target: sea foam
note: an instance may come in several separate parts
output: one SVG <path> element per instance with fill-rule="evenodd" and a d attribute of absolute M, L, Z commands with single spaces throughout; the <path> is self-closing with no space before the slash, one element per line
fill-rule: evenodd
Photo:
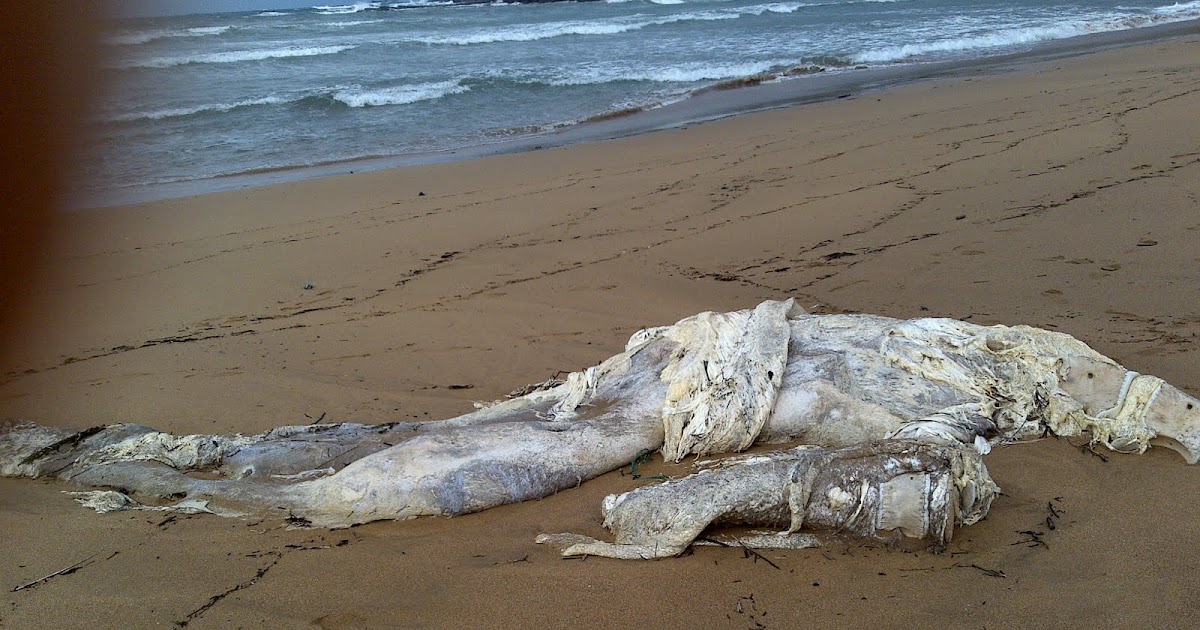
<path fill-rule="evenodd" d="M 320 26 L 342 28 L 372 24 L 385 22 L 385 20 L 350 20 L 348 21 L 335 21 L 325 22 Z"/>
<path fill-rule="evenodd" d="M 440 82 L 398 86 L 383 88 L 366 89 L 358 86 L 334 92 L 332 98 L 350 107 L 356 108 L 378 106 L 402 105 L 441 98 L 445 96 L 467 92 L 470 88 L 457 81 Z"/>
<path fill-rule="evenodd" d="M 361 2 L 348 5 L 333 5 L 315 6 L 312 8 L 320 14 L 329 15 L 348 14 L 355 13 L 367 10 L 378 9 L 382 6 L 380 2 Z"/>
<path fill-rule="evenodd" d="M 447 35 L 408 38 L 411 42 L 442 45 L 468 45 L 504 42 L 527 42 L 573 35 L 612 35 L 680 22 L 725 20 L 738 18 L 737 13 L 717 12 L 688 13 L 658 18 L 633 20 L 623 19 L 583 21 L 562 21 L 537 24 L 511 25 L 502 29 L 480 29 Z"/>
<path fill-rule="evenodd" d="M 1191 2 L 1177 3 L 1166 6 L 1158 7 L 1153 10 L 1155 13 L 1168 15 L 1173 14 L 1194 14 L 1200 11 L 1200 0 L 1196 0 Z"/>
<path fill-rule="evenodd" d="M 798 60 L 790 63 L 761 62 L 755 63 L 723 64 L 710 64 L 696 63 L 667 67 L 616 68 L 611 66 L 590 68 L 549 81 L 550 85 L 567 86 L 587 85 L 627 81 L 671 83 L 694 83 L 704 81 L 713 81 L 746 77 L 762 74 L 778 67 L 784 67 L 802 63 Z"/>
<path fill-rule="evenodd" d="M 1200 2 L 1187 3 L 1194 6 L 1178 5 L 1178 10 L 1161 12 L 1150 15 L 1111 14 L 1088 19 L 1058 23 L 1051 26 L 1034 26 L 1004 29 L 988 33 L 974 34 L 916 43 L 879 47 L 853 55 L 855 63 L 876 63 L 893 62 L 929 55 L 1008 48 L 1095 33 L 1124 30 L 1195 18 L 1200 14 Z"/>

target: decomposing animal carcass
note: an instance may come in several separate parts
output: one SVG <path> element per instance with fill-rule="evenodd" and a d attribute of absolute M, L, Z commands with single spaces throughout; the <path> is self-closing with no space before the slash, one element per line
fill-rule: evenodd
<path fill-rule="evenodd" d="M 75 431 L 26 423 L 11 424 L 0 432 L 0 474 L 54 479 L 121 491 L 89 496 L 94 506 L 112 509 L 162 504 L 166 497 L 186 497 L 186 506 L 230 513 L 280 511 L 327 527 L 428 515 L 456 515 L 548 495 L 624 465 L 648 449 L 660 449 L 667 460 L 739 452 L 757 443 L 800 443 L 808 446 L 720 465 L 717 469 L 606 500 L 604 517 L 619 539 L 615 545 L 558 535 L 550 538 L 572 552 L 621 557 L 658 557 L 677 553 L 708 526 L 730 523 L 782 528 L 780 535 L 755 538 L 756 543 L 791 546 L 814 530 L 879 539 L 909 537 L 942 546 L 955 528 L 983 517 L 996 490 L 979 458 L 995 444 L 1045 435 L 1090 435 L 1093 441 L 1121 452 L 1142 452 L 1153 443 L 1171 447 L 1192 464 L 1200 457 L 1200 401 L 1154 377 L 1129 371 L 1069 335 L 1023 326 L 983 326 L 947 319 L 899 320 L 871 315 L 809 315 L 789 301 L 766 301 L 753 310 L 703 314 L 634 334 L 624 352 L 567 378 L 454 419 L 436 422 L 281 427 L 255 436 L 175 436 L 132 423 Z M 676 508 L 634 509 L 639 505 L 675 505 L 673 496 L 682 497 Z"/>

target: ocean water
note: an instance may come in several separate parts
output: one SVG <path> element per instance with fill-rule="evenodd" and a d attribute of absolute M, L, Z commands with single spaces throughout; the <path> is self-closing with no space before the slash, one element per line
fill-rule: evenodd
<path fill-rule="evenodd" d="M 815 72 L 855 72 L 866 66 L 921 63 L 1015 52 L 1047 40 L 1200 18 L 1200 1 L 1167 4 L 1159 0 L 848 0 L 819 1 L 709 0 L 622 0 L 525 4 L 467 4 L 433 0 L 423 2 L 334 5 L 300 9 L 113 21 L 104 39 L 108 60 L 102 70 L 107 88 L 92 118 L 85 187 L 111 194 L 142 190 L 163 184 L 376 157 L 443 151 L 540 133 L 615 112 L 670 104 L 714 84 L 746 78 L 804 81 Z"/>

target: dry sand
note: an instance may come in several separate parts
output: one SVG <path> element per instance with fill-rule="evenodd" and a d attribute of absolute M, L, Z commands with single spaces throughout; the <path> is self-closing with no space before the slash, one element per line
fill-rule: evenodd
<path fill-rule="evenodd" d="M 1200 149 L 1200 37 L 1192 36 L 990 74 L 913 84 L 826 103 L 752 115 L 651 135 L 460 163 L 386 171 L 68 215 L 45 281 L 29 302 L 29 324 L 0 384 L 0 415 L 76 427 L 134 420 L 177 432 L 254 432 L 282 424 L 448 417 L 559 371 L 581 368 L 617 352 L 631 332 L 705 310 L 732 310 L 791 295 L 815 312 L 869 312 L 901 317 L 940 315 L 984 323 L 1026 323 L 1072 333 L 1127 365 L 1200 395 Z M 457 518 L 378 523 L 341 531 L 287 530 L 282 522 L 134 513 L 95 515 L 75 505 L 59 485 L 0 480 L 0 526 L 6 534 L 0 573 L 6 590 L 90 558 L 79 570 L 3 597 L 3 627 L 416 627 L 915 627 L 1177 627 L 1198 625 L 1200 473 L 1169 451 L 1101 459 L 1062 439 L 997 449 L 987 463 L 1004 490 L 986 521 L 960 531 L 947 554 L 907 554 L 866 547 L 765 553 L 779 568 L 730 549 L 697 548 L 692 555 L 664 561 L 563 560 L 532 541 L 539 532 L 575 531 L 600 536 L 600 498 L 642 483 L 615 472 L 547 499 Z M 688 467 L 654 464 L 653 471 L 682 475 Z"/>

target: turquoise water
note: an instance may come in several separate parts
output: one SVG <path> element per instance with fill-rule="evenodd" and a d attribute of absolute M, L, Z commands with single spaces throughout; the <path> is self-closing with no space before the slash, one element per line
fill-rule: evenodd
<path fill-rule="evenodd" d="M 378 156 L 392 156 L 478 145 L 546 131 L 608 112 L 668 104 L 712 83 L 766 73 L 783 74 L 793 69 L 853 72 L 862 66 L 917 63 L 1011 52 L 1048 40 L 1200 17 L 1200 1 L 1178 3 L 1096 0 L 1065 2 L 950 0 L 854 0 L 835 2 L 764 2 L 752 0 L 627 0 L 536 4 L 371 3 L 292 10 L 126 20 L 113 23 L 104 43 L 110 58 L 103 72 L 109 89 L 94 116 L 89 179 L 109 191 Z"/>

